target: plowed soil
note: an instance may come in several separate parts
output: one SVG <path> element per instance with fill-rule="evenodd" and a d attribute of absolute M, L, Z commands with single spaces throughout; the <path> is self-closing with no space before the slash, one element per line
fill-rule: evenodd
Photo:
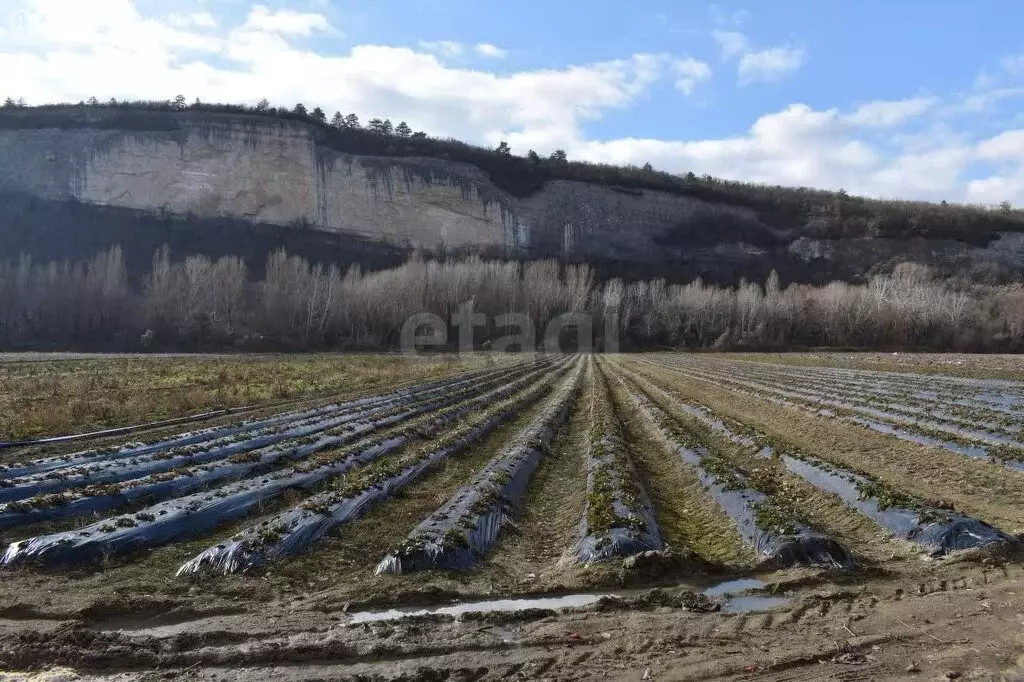
<path fill-rule="evenodd" d="M 940 446 L 915 444 L 794 404 L 784 404 L 689 374 L 693 357 L 659 356 L 572 357 L 572 366 L 582 368 L 580 392 L 520 503 L 510 510 L 498 541 L 471 569 L 376 576 L 375 565 L 511 443 L 575 375 L 559 373 L 550 394 L 520 410 L 517 417 L 301 553 L 235 574 L 176 577 L 177 568 L 197 553 L 276 512 L 300 504 L 312 491 L 293 490 L 236 522 L 209 528 L 198 536 L 59 570 L 31 564 L 0 568 L 0 680 L 241 680 L 760 679 L 771 680 L 1024 679 L 1024 554 L 1017 536 L 1024 531 L 1024 474 L 997 462 L 965 457 Z M 728 515 L 702 490 L 695 475 L 635 405 L 633 394 L 649 395 L 680 428 L 747 473 L 760 467 L 756 449 L 719 439 L 695 427 L 684 408 L 695 405 L 774 442 L 863 474 L 914 500 L 961 512 L 1005 532 L 1008 541 L 934 557 L 794 475 L 775 495 L 797 497 L 800 520 L 844 544 L 858 559 L 854 569 L 777 565 L 746 546 Z M 581 519 L 590 498 L 586 473 L 592 422 L 588 396 L 606 389 L 636 471 L 636 482 L 649 495 L 666 547 L 661 551 L 584 566 L 574 560 Z M 933 356 L 899 365 L 909 378 L 960 377 L 966 381 L 1012 379 L 1019 368 L 1005 358 L 969 372 L 963 356 Z M 757 356 L 714 361 L 741 377 L 746 366 L 850 368 L 874 377 L 864 356 Z M 15 527 L 0 533 L 5 543 L 96 522 L 90 517 L 50 525 Z M 530 599 L 570 595 L 584 605 L 556 609 Z M 437 608 L 476 602 L 461 615 L 430 613 Z M 525 599 L 515 611 L 494 610 L 491 601 Z M 1014 395 L 1024 385 L 992 385 L 992 390 Z M 739 578 L 749 581 L 731 589 L 708 589 Z M 456 372 L 492 365 L 479 360 Z M 427 446 L 444 433 L 422 435 Z"/>

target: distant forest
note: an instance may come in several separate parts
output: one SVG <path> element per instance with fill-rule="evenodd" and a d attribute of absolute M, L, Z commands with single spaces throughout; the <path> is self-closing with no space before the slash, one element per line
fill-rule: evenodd
<path fill-rule="evenodd" d="M 0 108 L 0 128 L 52 127 L 63 128 L 83 126 L 128 130 L 177 129 L 183 116 L 230 115 L 265 124 L 274 121 L 309 124 L 318 143 L 347 153 L 384 156 L 423 156 L 473 164 L 487 173 L 496 186 L 517 197 L 535 194 L 548 180 L 560 179 L 603 184 L 629 193 L 650 189 L 753 209 L 767 226 L 809 236 L 839 238 L 873 237 L 953 239 L 974 244 L 988 244 L 999 231 L 1024 231 L 1024 212 L 1005 203 L 997 208 L 957 204 L 878 200 L 807 188 L 791 188 L 729 181 L 692 173 L 677 175 L 645 166 L 619 166 L 570 160 L 562 149 L 542 158 L 532 150 L 512 150 L 504 141 L 494 149 L 483 148 L 453 139 L 438 139 L 420 131 L 414 131 L 405 123 L 376 118 L 362 122 L 356 113 L 328 113 L 317 107 L 308 109 L 302 102 L 290 108 L 275 107 L 265 100 L 254 106 L 187 102 L 182 95 L 168 101 L 99 102 L 94 98 L 81 103 L 28 107 L 9 97 Z"/>
<path fill-rule="evenodd" d="M 620 350 L 664 348 L 791 349 L 812 347 L 1024 352 L 1024 284 L 986 285 L 955 279 L 940 279 L 926 266 L 905 263 L 858 286 L 837 281 L 824 286 L 793 284 L 783 287 L 774 273 L 763 283 L 741 281 L 735 288 L 709 285 L 697 280 L 684 285 L 669 285 L 663 280 L 597 282 L 591 267 L 547 260 L 522 263 L 478 258 L 435 260 L 414 257 L 400 265 L 367 273 L 356 264 L 344 271 L 277 251 L 268 258 L 261 278 L 252 278 L 243 258 L 194 256 L 173 262 L 166 248 L 155 253 L 150 271 L 137 279 L 129 276 L 119 247 L 82 262 L 35 262 L 29 257 L 0 263 L 0 349 L 182 350 L 234 348 L 248 350 L 366 349 L 398 348 L 403 324 L 412 315 L 429 312 L 448 322 L 467 303 L 487 321 L 475 329 L 474 346 L 489 349 L 501 336 L 523 332 L 501 326 L 498 315 L 522 313 L 530 316 L 539 347 L 548 321 L 564 313 L 591 315 L 596 350 L 602 349 L 610 329 L 618 337 Z M 459 341 L 451 328 L 450 348 Z"/>

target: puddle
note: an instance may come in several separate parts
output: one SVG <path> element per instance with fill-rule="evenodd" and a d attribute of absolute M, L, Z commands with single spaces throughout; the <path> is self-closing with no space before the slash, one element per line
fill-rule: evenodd
<path fill-rule="evenodd" d="M 756 578 L 741 578 L 721 583 L 708 588 L 703 593 L 705 596 L 712 597 L 734 594 L 748 590 L 755 590 L 767 587 L 766 583 Z"/>
<path fill-rule="evenodd" d="M 763 611 L 791 603 L 792 597 L 776 596 L 748 595 L 732 596 L 743 592 L 764 589 L 768 585 L 757 578 L 740 578 L 717 584 L 706 589 L 702 594 L 711 598 L 726 596 L 730 597 L 722 607 L 721 612 L 726 613 L 743 613 Z"/>
<path fill-rule="evenodd" d="M 390 621 L 408 617 L 435 615 L 446 615 L 457 616 L 468 613 L 512 613 L 535 609 L 548 609 L 557 610 L 592 605 L 604 597 L 623 598 L 640 592 L 636 590 L 627 590 L 616 593 L 592 594 L 575 594 L 552 597 L 505 599 L 461 603 L 441 607 L 425 608 L 408 607 L 350 613 L 349 625 Z M 730 597 L 723 607 L 723 612 L 735 613 L 765 610 L 790 603 L 791 598 L 774 596 L 744 595 Z M 767 584 L 757 578 L 740 578 L 717 584 L 704 590 L 703 594 L 712 598 L 766 588 Z M 496 628 L 495 635 L 504 638 L 508 637 L 509 633 Z"/>
<path fill-rule="evenodd" d="M 724 604 L 721 610 L 722 613 L 745 613 L 769 610 L 781 606 L 788 605 L 793 599 L 786 597 L 758 596 L 753 595 L 749 596 L 734 597 Z"/>
<path fill-rule="evenodd" d="M 533 609 L 563 609 L 593 604 L 605 597 L 618 597 L 622 595 L 610 594 L 575 594 L 556 597 L 521 599 L 508 599 L 465 603 L 430 609 L 398 608 L 381 611 L 369 611 L 352 613 L 349 624 L 355 624 L 393 620 L 409 616 L 442 615 L 456 616 L 467 613 L 515 612 Z"/>

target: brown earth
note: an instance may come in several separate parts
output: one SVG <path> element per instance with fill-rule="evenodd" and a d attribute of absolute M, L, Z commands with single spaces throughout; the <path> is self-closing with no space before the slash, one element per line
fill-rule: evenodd
<path fill-rule="evenodd" d="M 775 593 L 790 596 L 791 604 L 763 613 L 736 614 L 705 611 L 678 588 L 563 612 L 543 611 L 475 617 L 408 617 L 398 621 L 349 626 L 350 614 L 321 600 L 331 592 L 314 589 L 255 607 L 189 594 L 170 601 L 129 596 L 119 603 L 99 604 L 71 613 L 8 602 L 0 626 L 4 669 L 42 669 L 64 665 L 86 679 L 308 680 L 322 679 L 642 679 L 649 669 L 652 679 L 908 679 L 943 679 L 948 670 L 966 679 L 1024 679 L 1021 584 L 1024 574 L 1017 557 L 978 554 L 953 560 L 911 563 L 881 575 L 836 577 L 795 570 L 767 577 Z"/>
<path fill-rule="evenodd" d="M 640 375 L 679 398 L 693 398 L 723 414 L 789 439 L 804 450 L 875 472 L 890 484 L 921 497 L 941 497 L 1012 534 L 1024 529 L 1024 475 L 763 402 L 701 382 L 684 380 L 628 357 L 594 362 L 591 371 L 604 371 L 642 483 L 647 487 L 671 552 L 582 568 L 568 561 L 586 499 L 585 444 L 590 423 L 585 400 L 580 400 L 539 468 L 522 506 L 494 549 L 473 570 L 376 577 L 373 566 L 418 523 L 473 477 L 546 404 L 542 400 L 476 446 L 320 542 L 312 553 L 242 575 L 175 579 L 177 566 L 214 542 L 252 523 L 252 519 L 95 568 L 61 573 L 22 568 L 0 574 L 0 679 L 392 680 L 605 679 L 683 679 L 850 680 L 925 679 L 1024 679 L 1024 550 L 1016 543 L 930 560 L 819 493 L 801 489 L 809 509 L 863 560 L 849 571 L 757 567 L 689 473 L 628 405 L 622 376 Z M 570 594 L 619 595 L 587 606 L 454 616 L 408 614 L 396 620 L 362 623 L 353 615 L 366 610 L 443 606 L 458 602 Z M 747 596 L 768 596 L 786 600 L 764 610 L 734 613 L 731 596 L 700 597 L 707 587 L 745 576 L 765 583 Z M 586 374 L 583 391 L 595 390 L 594 373 Z M 745 453 L 724 453 L 742 464 Z"/>

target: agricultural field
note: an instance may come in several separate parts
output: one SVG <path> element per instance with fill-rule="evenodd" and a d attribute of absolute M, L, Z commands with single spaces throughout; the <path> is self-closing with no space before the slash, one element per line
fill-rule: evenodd
<path fill-rule="evenodd" d="M 409 357 L 391 354 L 220 355 L 94 355 L 55 353 L 0 353 L 0 441 L 23 440 L 43 436 L 127 426 L 231 408 L 266 407 L 375 390 L 387 386 L 439 377 L 501 358 L 480 355 Z"/>
<path fill-rule="evenodd" d="M 932 355 L 894 365 L 892 356 L 649 353 L 633 355 L 477 355 L 456 356 L 361 356 L 82 358 L 0 363 L 3 440 L 185 418 L 189 419 L 85 439 L 0 448 L 0 670 L 39 671 L 58 668 L 71 678 L 156 679 L 680 679 L 891 679 L 1024 674 L 1020 535 L 1024 530 L 1024 389 L 1015 360 Z M 46 394 L 124 406 L 113 412 L 84 407 L 48 418 L 40 407 Z"/>

